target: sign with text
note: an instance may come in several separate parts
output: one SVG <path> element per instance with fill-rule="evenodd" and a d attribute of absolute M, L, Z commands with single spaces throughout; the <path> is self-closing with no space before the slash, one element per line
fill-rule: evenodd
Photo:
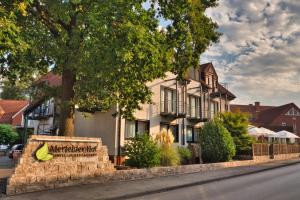
<path fill-rule="evenodd" d="M 49 153 L 53 155 L 53 156 L 66 157 L 72 157 L 74 156 L 78 157 L 82 156 L 86 157 L 95 156 L 97 155 L 97 149 L 98 145 L 89 145 L 91 144 L 83 145 L 53 145 L 49 144 Z"/>

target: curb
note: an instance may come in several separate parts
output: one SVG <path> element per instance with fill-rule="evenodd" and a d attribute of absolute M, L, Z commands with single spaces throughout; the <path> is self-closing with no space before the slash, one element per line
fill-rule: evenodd
<path fill-rule="evenodd" d="M 218 181 L 226 180 L 230 179 L 249 175 L 263 172 L 275 169 L 283 168 L 283 167 L 295 165 L 300 163 L 300 160 L 292 162 L 284 163 L 278 165 L 267 167 L 260 169 L 248 172 L 243 173 L 243 172 L 238 174 L 209 179 L 210 180 L 198 181 L 194 182 L 185 184 L 167 187 L 159 189 L 150 190 L 150 191 L 141 192 L 130 194 L 114 197 L 108 198 L 104 198 L 107 200 L 123 200 L 126 198 L 134 198 L 142 196 L 160 193 L 179 189 L 189 187 L 210 183 Z M 100 199 L 98 200 L 103 200 L 101 199 Z"/>

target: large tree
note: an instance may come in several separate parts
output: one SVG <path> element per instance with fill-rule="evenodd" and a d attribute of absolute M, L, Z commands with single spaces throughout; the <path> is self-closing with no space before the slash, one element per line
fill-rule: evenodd
<path fill-rule="evenodd" d="M 205 10 L 209 7 L 217 5 L 215 0 L 148 1 L 144 0 L 112 0 L 108 1 L 96 0 L 29 0 L 17 1 L 3 0 L 0 5 L 6 13 L 13 13 L 15 26 L 21 31 L 17 31 L 18 37 L 26 46 L 26 50 L 18 50 L 12 53 L 10 49 L 6 48 L 4 53 L 0 54 L 2 74 L 12 81 L 28 81 L 33 74 L 37 75 L 46 72 L 49 67 L 56 73 L 62 74 L 61 98 L 60 135 L 73 135 L 74 126 L 73 122 L 75 105 L 85 110 L 92 111 L 96 109 L 106 110 L 118 104 L 118 114 L 125 117 L 131 117 L 134 110 L 138 108 L 140 103 L 150 102 L 151 92 L 145 83 L 164 76 L 165 72 L 170 70 L 176 73 L 183 80 L 186 69 L 198 64 L 200 54 L 213 42 L 217 40 L 219 35 L 216 31 L 217 25 L 204 15 Z M 160 31 L 158 17 L 172 21 L 165 31 Z M 145 4 L 150 4 L 150 8 L 146 8 Z"/>

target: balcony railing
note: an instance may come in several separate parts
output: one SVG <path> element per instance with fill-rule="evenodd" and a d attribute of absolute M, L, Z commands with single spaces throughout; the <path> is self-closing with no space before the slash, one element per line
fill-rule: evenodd
<path fill-rule="evenodd" d="M 185 115 L 184 103 L 181 101 L 167 100 L 169 101 L 161 101 L 160 104 L 160 114 L 164 116 L 175 116 L 179 117 Z"/>
<path fill-rule="evenodd" d="M 38 107 L 31 113 L 30 118 L 33 119 L 37 119 L 46 118 L 53 115 L 53 108 L 52 106 L 42 105 Z"/>
<path fill-rule="evenodd" d="M 187 112 L 186 117 L 190 120 L 196 120 L 200 122 L 201 121 L 207 121 L 209 118 L 209 112 L 210 111 L 201 109 L 201 106 L 192 106 L 188 104 L 187 105 Z"/>

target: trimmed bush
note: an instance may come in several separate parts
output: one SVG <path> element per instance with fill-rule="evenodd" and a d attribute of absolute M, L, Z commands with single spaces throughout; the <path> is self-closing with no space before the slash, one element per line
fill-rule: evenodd
<path fill-rule="evenodd" d="M 231 160 L 234 155 L 235 155 L 235 146 L 233 140 L 233 139 L 227 129 L 219 122 L 215 121 L 212 121 L 205 124 L 202 130 L 200 137 L 202 154 L 202 158 L 204 162 L 223 162 Z"/>
<path fill-rule="evenodd" d="M 177 150 L 179 154 L 180 158 L 181 165 L 182 164 L 188 164 L 190 162 L 192 155 L 191 151 L 188 148 L 184 147 L 177 147 Z"/>
<path fill-rule="evenodd" d="M 156 144 L 148 134 L 144 134 L 131 139 L 124 147 L 124 155 L 128 157 L 128 158 L 125 162 L 125 164 L 132 167 L 143 168 L 147 168 L 157 166 L 159 166 L 160 162 L 160 152 L 159 148 Z"/>
<path fill-rule="evenodd" d="M 5 124 L 0 124 L 0 144 L 11 144 L 9 145 L 16 143 L 14 142 L 18 139 L 19 135 L 18 134 L 11 125 Z"/>

